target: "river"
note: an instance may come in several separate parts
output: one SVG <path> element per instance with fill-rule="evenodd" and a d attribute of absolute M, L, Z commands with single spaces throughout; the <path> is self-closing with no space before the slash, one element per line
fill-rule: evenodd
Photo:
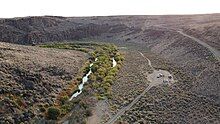
<path fill-rule="evenodd" d="M 92 73 L 91 67 L 93 66 L 93 62 L 92 64 L 91 62 L 89 72 L 82 78 L 82 82 L 78 87 L 78 91 L 77 91 L 73 94 L 69 100 L 70 101 L 74 98 L 78 96 L 78 95 L 82 93 L 83 87 L 84 85 L 88 80 L 89 75 Z M 114 67 L 118 64 L 117 63 L 114 58 L 113 56 L 112 61 L 112 67 Z M 96 61 L 99 59 L 95 58 L 95 62 Z"/>

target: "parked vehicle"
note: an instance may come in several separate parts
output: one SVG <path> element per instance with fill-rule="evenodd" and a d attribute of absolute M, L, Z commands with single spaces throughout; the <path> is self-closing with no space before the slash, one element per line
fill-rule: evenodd
<path fill-rule="evenodd" d="M 164 83 L 169 83 L 168 79 L 164 79 L 163 82 Z"/>
<path fill-rule="evenodd" d="M 172 76 L 170 75 L 169 74 L 168 79 L 172 79 Z"/>

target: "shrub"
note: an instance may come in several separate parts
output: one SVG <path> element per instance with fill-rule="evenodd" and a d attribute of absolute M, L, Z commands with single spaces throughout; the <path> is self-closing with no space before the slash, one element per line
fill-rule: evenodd
<path fill-rule="evenodd" d="M 77 77 L 77 81 L 81 81 L 83 79 L 81 77 Z"/>
<path fill-rule="evenodd" d="M 88 66 L 87 66 L 83 69 L 83 73 L 85 73 L 85 74 L 89 72 L 90 68 L 89 64 Z"/>
<path fill-rule="evenodd" d="M 87 117 L 92 116 L 92 112 L 91 109 L 87 109 L 86 112 L 85 112 Z"/>
<path fill-rule="evenodd" d="M 47 110 L 43 107 L 41 107 L 38 109 L 42 112 L 45 112 Z"/>
<path fill-rule="evenodd" d="M 92 72 L 96 72 L 98 68 L 99 68 L 98 63 L 95 62 L 91 68 Z"/>
<path fill-rule="evenodd" d="M 69 99 L 67 95 L 63 96 L 60 98 L 60 101 L 62 105 Z"/>
<path fill-rule="evenodd" d="M 98 98 L 98 100 L 104 100 L 105 98 L 103 96 L 99 95 Z"/>
<path fill-rule="evenodd" d="M 96 80 L 96 76 L 92 73 L 93 74 L 89 75 L 89 79 L 91 82 L 95 82 Z"/>
<path fill-rule="evenodd" d="M 54 107 L 49 107 L 51 108 L 48 108 L 47 112 L 48 118 L 53 120 L 57 120 L 57 118 L 58 118 L 60 114 L 60 110 L 58 108 Z"/>

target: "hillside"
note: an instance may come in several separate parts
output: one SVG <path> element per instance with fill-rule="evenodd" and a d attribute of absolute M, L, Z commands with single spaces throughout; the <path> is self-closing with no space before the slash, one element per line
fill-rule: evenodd
<path fill-rule="evenodd" d="M 68 51 L 51 49 L 47 49 L 36 47 L 16 45 L 0 42 L 0 83 L 1 87 L 0 92 L 1 103 L 0 114 L 0 123 L 5 122 L 2 120 L 15 120 L 11 123 L 17 123 L 26 121 L 30 121 L 34 116 L 40 116 L 40 107 L 45 105 L 50 106 L 54 104 L 59 93 L 67 88 L 68 84 L 72 83 L 76 77 L 79 70 L 85 61 L 86 57 L 84 53 L 76 51 Z"/>

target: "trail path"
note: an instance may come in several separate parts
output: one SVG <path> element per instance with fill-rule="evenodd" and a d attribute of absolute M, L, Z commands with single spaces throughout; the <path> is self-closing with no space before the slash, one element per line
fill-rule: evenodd
<path fill-rule="evenodd" d="M 125 113 L 125 111 L 130 109 L 144 94 L 149 90 L 150 90 L 151 87 L 153 87 L 153 85 L 150 85 L 139 95 L 128 105 L 119 110 L 112 118 L 109 119 L 111 120 L 107 120 L 109 121 L 105 124 L 114 124 L 115 120 L 116 122 L 118 118 Z"/>
<path fill-rule="evenodd" d="M 212 47 L 206 43 L 194 37 L 184 33 L 185 32 L 180 31 L 176 31 L 179 33 L 184 36 L 189 38 L 197 42 L 208 49 L 209 51 L 213 53 L 214 57 L 219 61 L 220 61 L 220 51 L 219 51 L 216 49 Z"/>
<path fill-rule="evenodd" d="M 134 100 L 129 104 L 118 111 L 113 117 L 108 120 L 106 124 L 114 124 L 114 122 L 116 122 L 119 117 L 125 113 L 125 111 L 129 110 L 135 103 L 137 103 L 140 98 L 154 86 L 156 86 L 160 84 L 161 84 L 161 82 L 157 83 L 159 82 L 151 82 L 141 94 L 134 98 Z M 145 57 L 143 53 L 139 52 L 141 56 L 145 59 L 147 59 L 148 63 L 148 65 L 152 68 L 153 68 L 151 64 L 151 62 L 146 56 Z M 157 72 L 156 73 L 157 75 Z"/>
<path fill-rule="evenodd" d="M 143 58 L 147 59 L 148 63 L 148 65 L 152 68 L 153 68 L 150 60 L 146 57 L 145 57 L 143 53 L 139 52 Z"/>
<path fill-rule="evenodd" d="M 178 29 L 171 28 L 165 27 L 161 25 L 152 25 L 155 27 L 163 28 L 171 31 L 175 31 L 182 35 L 191 39 L 195 41 L 201 45 L 205 47 L 211 52 L 212 52 L 212 53 L 217 60 L 220 61 L 220 51 L 214 48 L 208 44 L 201 40 L 185 33 L 182 31 Z M 143 31 L 148 27 L 150 26 L 147 24 L 148 20 L 145 20 L 144 25 L 142 28 L 142 32 Z"/>

